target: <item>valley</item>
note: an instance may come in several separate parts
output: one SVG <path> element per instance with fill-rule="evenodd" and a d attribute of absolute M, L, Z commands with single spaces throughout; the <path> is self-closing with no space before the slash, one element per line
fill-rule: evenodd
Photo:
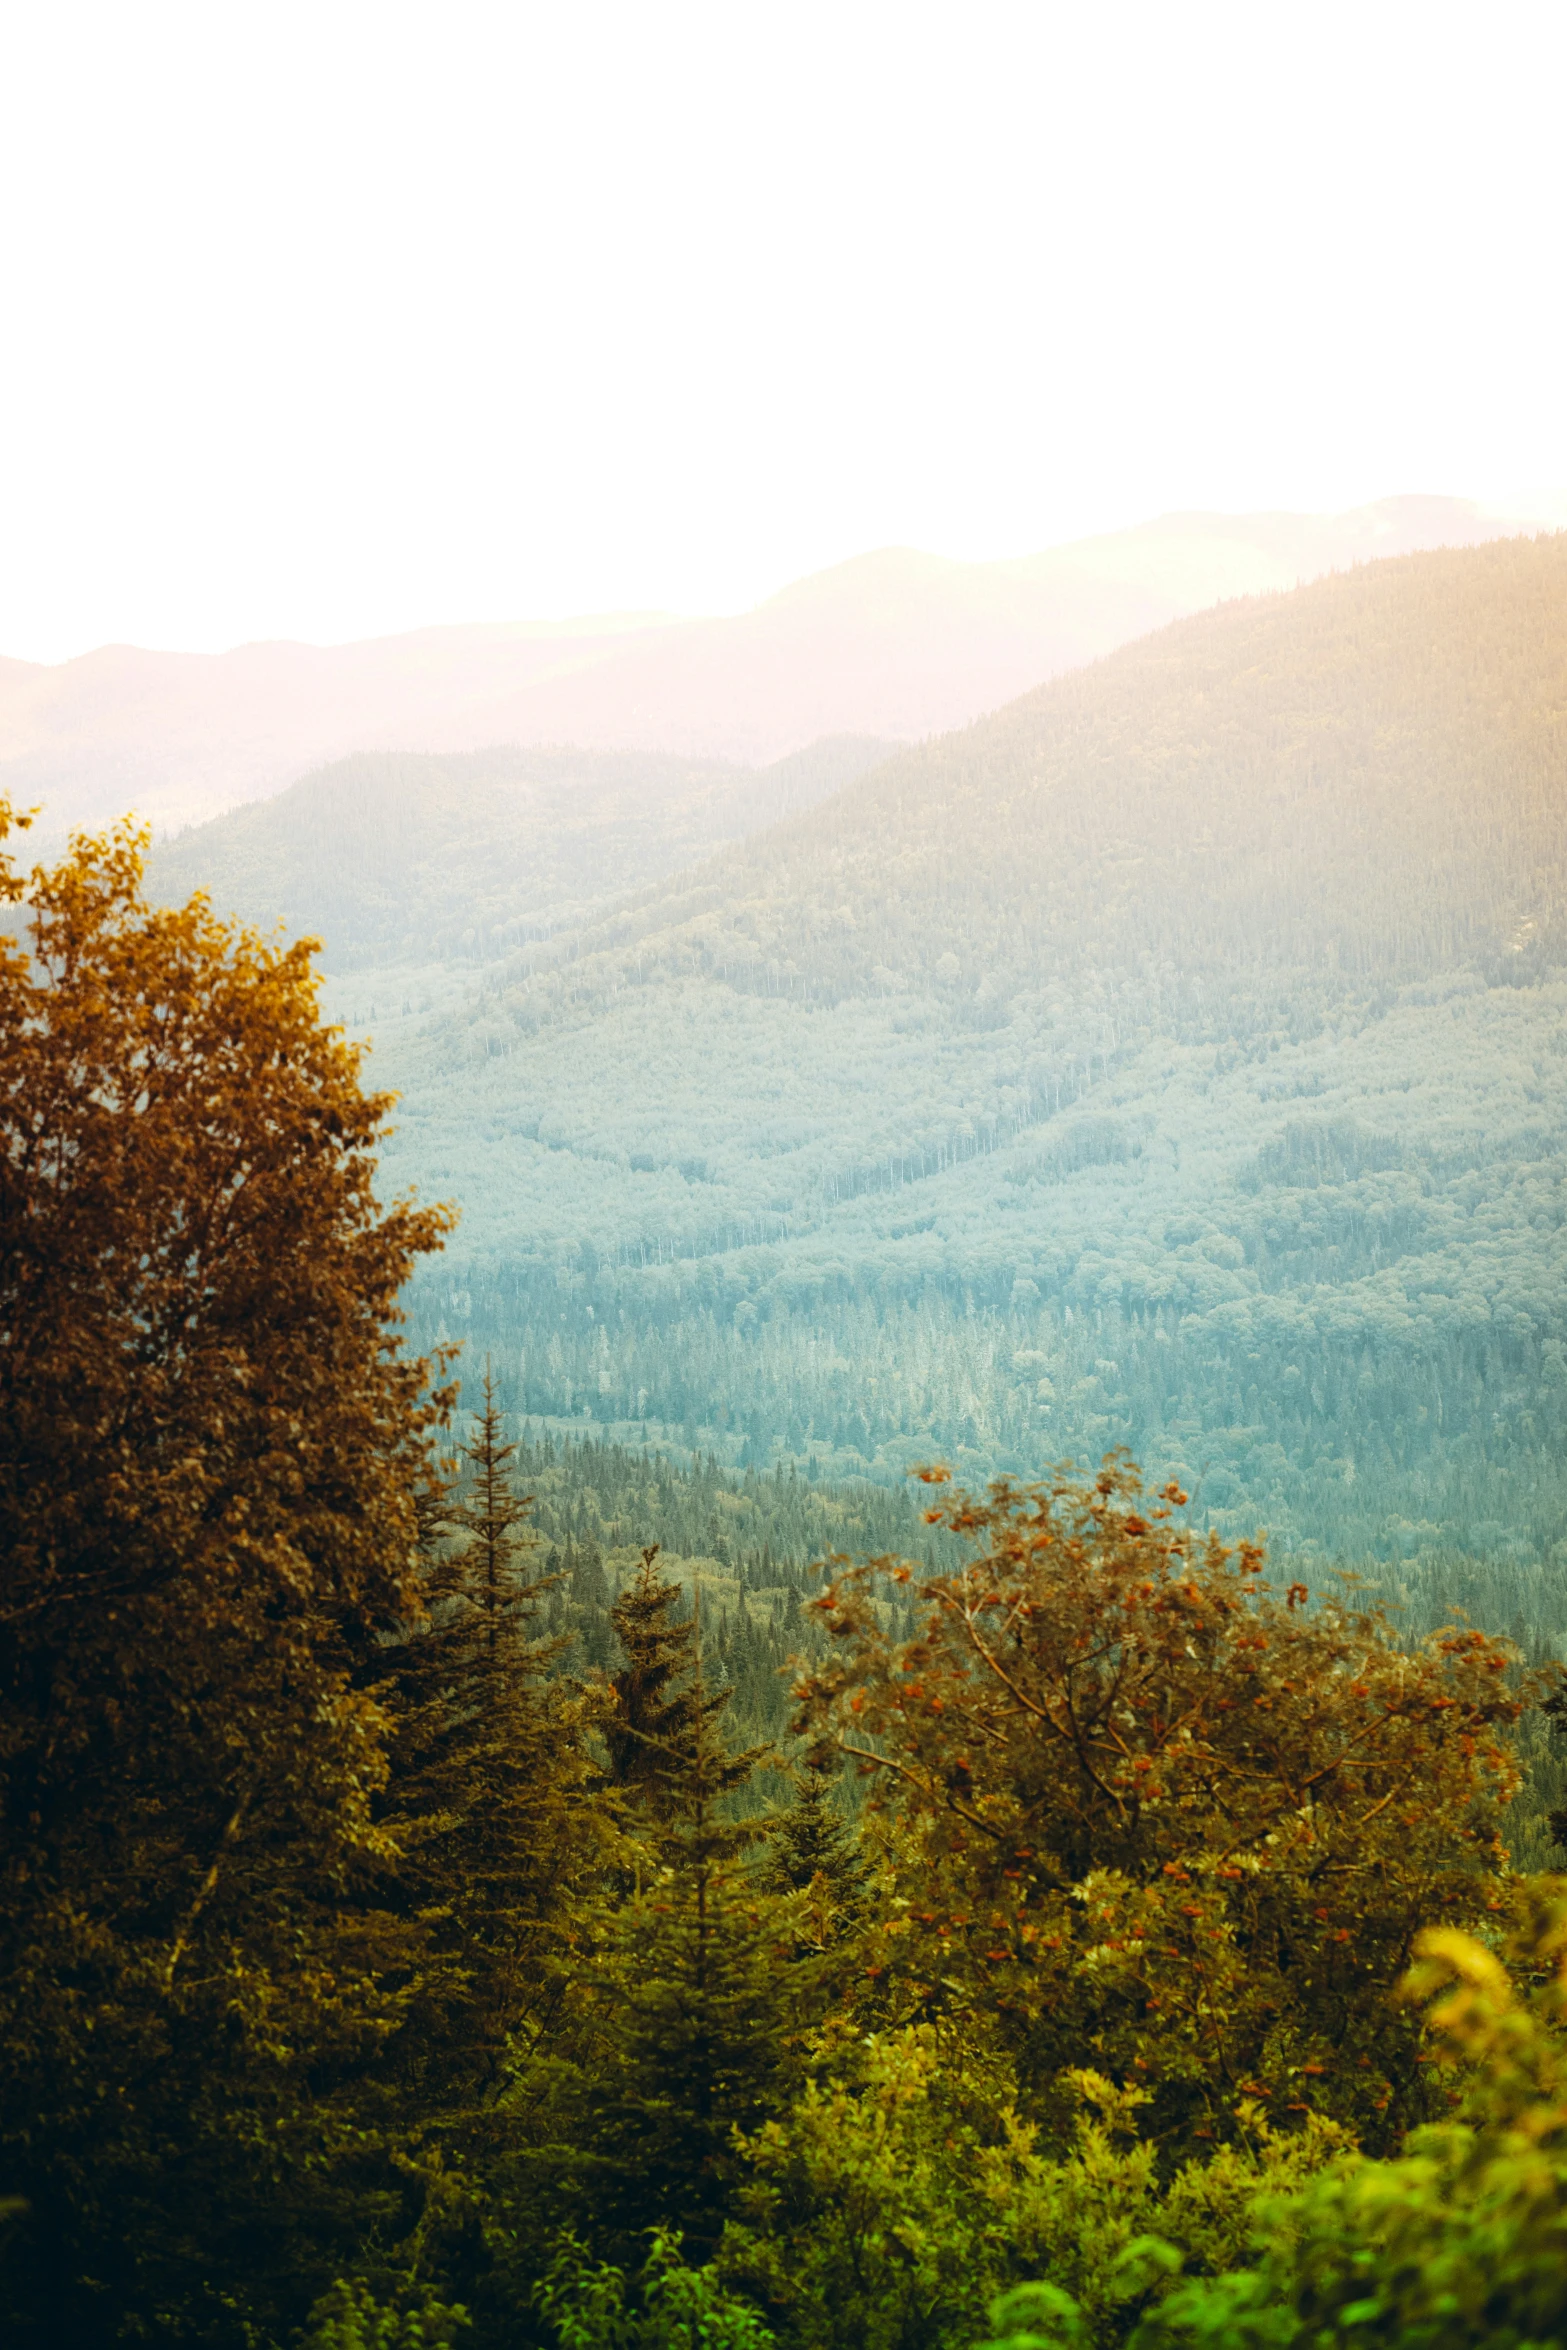
<path fill-rule="evenodd" d="M 1567 541 L 1547 538 L 1402 558 L 1194 616 L 928 745 L 829 744 L 754 780 L 644 759 L 358 764 L 187 837 L 158 864 L 166 884 L 324 929 L 331 1004 L 402 1097 L 384 1179 L 460 1203 L 460 1230 L 411 1295 L 414 1334 L 493 1358 L 507 1406 L 539 1422 L 761 1467 L 793 1457 L 824 1478 L 898 1482 L 914 1460 L 940 1456 L 971 1480 L 1121 1445 L 1187 1484 L 1227 1534 L 1263 1527 L 1294 1556 L 1357 1565 L 1425 1617 L 1457 1599 L 1561 1634 L 1567 1258 L 1561 1167 L 1566 1090 Z"/>

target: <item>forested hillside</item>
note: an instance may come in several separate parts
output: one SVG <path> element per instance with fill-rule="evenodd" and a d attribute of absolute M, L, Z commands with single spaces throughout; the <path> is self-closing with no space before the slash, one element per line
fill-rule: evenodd
<path fill-rule="evenodd" d="M 936 1450 L 973 1472 L 1127 1442 L 1232 1528 L 1264 1520 L 1286 1544 L 1376 1562 L 1432 1607 L 1498 1576 L 1514 1611 L 1554 1629 L 1567 1520 L 1559 1466 L 1567 1376 L 1561 1173 L 1567 998 L 1560 970 L 1567 820 L 1567 540 L 1413 556 L 1189 619 L 956 735 L 901 754 L 820 807 L 488 972 L 458 1015 L 378 1021 L 376 1070 L 406 1093 L 387 1173 L 463 1204 L 460 1235 L 417 1294 L 418 1326 L 494 1350 L 508 1401 L 527 1411 L 712 1445 L 733 1461 L 811 1454 L 831 1473 L 891 1477 Z"/>
<path fill-rule="evenodd" d="M 658 1569 L 680 1588 L 682 1622 L 700 1608 L 701 1649 L 711 1688 L 728 1690 L 727 1717 L 735 1740 L 790 1750 L 792 1660 L 819 1667 L 831 1643 L 814 1602 L 825 1587 L 827 1561 L 895 1555 L 935 1572 L 951 1570 L 963 1553 L 944 1527 L 927 1519 L 924 1486 L 909 1479 L 892 1488 L 861 1479 L 835 1486 L 794 1464 L 726 1470 L 710 1455 L 685 1458 L 606 1441 L 602 1436 L 554 1437 L 525 1422 L 517 1428 L 512 1473 L 516 1489 L 530 1498 L 528 1571 L 548 1579 L 540 1626 L 559 1644 L 559 1670 L 590 1676 L 613 1668 L 620 1653 L 613 1612 L 634 1583 L 646 1545 L 659 1545 Z M 1479 1568 L 1448 1556 L 1424 1590 L 1392 1594 L 1417 1601 L 1399 1611 L 1405 1632 L 1436 1630 L 1461 1598 L 1477 1622 L 1504 1625 L 1537 1666 L 1567 1648 L 1560 1562 L 1520 1579 L 1506 1549 L 1498 1561 Z M 1567 1818 L 1567 1746 L 1539 1713 L 1530 1712 L 1516 1732 L 1524 1783 L 1508 1810 L 1506 1836 L 1518 1867 L 1543 1867 L 1560 1860 L 1556 1830 Z M 882 1602 L 890 1631 L 912 1637 L 913 1612 Z M 778 1797 L 778 1774 L 766 1771 L 757 1793 Z"/>
<path fill-rule="evenodd" d="M 0 896 L 23 925 L 0 939 L 0 1557 L 0 2330 L 8 2344 L 171 2342 L 197 2350 L 402 2350 L 469 2339 L 477 2350 L 939 2350 L 1335 2344 L 1437 2338 L 1449 2350 L 1561 2339 L 1563 1878 L 1531 1875 L 1567 1834 L 1567 1676 L 1544 1612 L 1561 1580 L 1521 1550 L 1531 1458 L 1539 1540 L 1551 1536 L 1550 1273 L 1560 1189 L 1432 1140 L 1436 1079 L 1415 1081 L 1402 1009 L 1446 1017 L 1453 1110 L 1549 1127 L 1552 1072 L 1520 1113 L 1515 1054 L 1546 981 L 1439 970 L 1370 999 L 1353 970 L 1277 1054 L 1244 1055 L 1217 1017 L 1105 1043 L 1081 1090 L 905 1184 L 817 1205 L 837 1259 L 805 1229 L 732 1261 L 764 1276 L 727 1314 L 720 1363 L 713 1258 L 557 1255 L 459 1298 L 462 1267 L 421 1301 L 511 1330 L 501 1365 L 410 1356 L 402 1304 L 452 1216 L 384 1193 L 385 1098 L 322 1007 L 306 950 L 143 895 L 136 831 L 76 840 L 64 865 L 17 871 L 0 797 Z M 796 1415 L 972 1411 L 940 1350 L 997 1343 L 1049 1429 L 1137 1361 L 1166 1405 L 1200 1389 L 1207 1326 L 1221 1401 L 1239 1397 L 1301 1488 L 1405 1475 L 1430 1511 L 1452 1508 L 1467 1465 L 1511 1508 L 1484 1542 L 1488 1628 L 1394 1620 L 1256 1541 L 1218 1541 L 1205 1494 L 1122 1459 L 965 1490 L 932 1463 L 915 1489 L 823 1480 L 818 1458 L 728 1469 L 708 1450 L 516 1425 L 531 1387 L 588 1375 L 599 1420 L 637 1372 L 742 1413 L 792 1364 Z M 1427 1383 L 1408 1327 L 1400 1411 L 1357 1324 L 1380 1270 L 1405 1293 L 1438 1242 L 1452 1259 L 1462 1329 L 1490 1314 L 1485 1424 L 1430 1286 Z M 1264 1094 L 1265 1139 L 1237 1159 L 1238 1077 L 1381 1039 L 1382 1122 Z M 1106 1287 L 1143 1184 L 1191 1207 L 1165 1223 L 1166 1285 Z M 1320 1344 L 1303 1394 L 1247 1339 L 1283 1301 Z M 1171 1137 L 1123 1091 L 1181 1058 L 1196 1111 Z M 1336 1256 L 1331 1195 L 1403 1181 L 1366 1209 L 1373 1276 Z M 1004 1307 L 984 1291 L 996 1171 L 1022 1202 Z M 700 973 L 681 982 L 797 1022 L 830 1022 L 852 996 L 748 995 Z M 1277 1258 L 1224 1246 L 1228 1195 L 1266 1204 Z M 721 1100 L 745 1064 L 714 1018 L 691 1042 Z M 898 1220 L 927 1183 L 977 1219 Z M 1519 1381 L 1513 1449 L 1493 1441 L 1501 1377 Z M 1509 1642 L 1496 1615 L 1507 1587 L 1535 1610 Z M 1100 1350 L 1068 1394 L 1069 1346 Z M 1534 1286 L 1509 1288 L 1532 1230 Z"/>
<path fill-rule="evenodd" d="M 436 967 L 490 962 L 520 942 L 544 936 L 648 882 L 829 795 L 893 748 L 861 736 L 825 739 L 763 770 L 640 753 L 504 749 L 454 755 L 362 754 L 310 774 L 274 799 L 255 802 L 180 835 L 154 856 L 150 879 L 154 892 L 175 905 L 200 886 L 220 905 L 267 929 L 281 920 L 293 934 L 322 937 L 333 973 L 396 967 L 416 990 Z M 401 988 L 386 981 L 381 992 L 400 1002 Z"/>
<path fill-rule="evenodd" d="M 808 1601 L 820 1595 L 827 1558 L 899 1555 L 939 1569 L 959 1555 L 950 1537 L 926 1524 L 907 1487 L 895 1491 L 865 1483 L 837 1488 L 817 1483 L 794 1466 L 725 1473 L 711 1456 L 682 1461 L 593 1439 L 556 1439 L 524 1426 L 517 1442 L 513 1482 L 529 1498 L 530 1566 L 549 1580 L 540 1618 L 550 1637 L 561 1642 L 560 1669 L 584 1674 L 611 1667 L 620 1653 L 612 1618 L 650 1543 L 659 1545 L 659 1571 L 681 1587 L 684 1618 L 700 1604 L 702 1647 L 712 1687 L 730 1689 L 729 1718 L 739 1742 L 789 1741 L 791 1658 L 820 1654 L 826 1638 Z"/>

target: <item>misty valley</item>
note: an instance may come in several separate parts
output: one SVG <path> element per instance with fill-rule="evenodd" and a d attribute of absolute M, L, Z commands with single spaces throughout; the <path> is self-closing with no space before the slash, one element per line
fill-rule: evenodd
<path fill-rule="evenodd" d="M 460 1203 L 460 1226 L 410 1298 L 418 1342 L 462 1341 L 468 1378 L 489 1358 L 505 1409 L 544 1427 L 827 1479 L 895 1482 L 932 1457 L 974 1481 L 1126 1446 L 1154 1473 L 1176 1475 L 1227 1537 L 1265 1529 L 1280 1556 L 1355 1568 L 1427 1625 L 1456 1601 L 1555 1640 L 1567 1525 L 1561 1481 L 1567 1288 L 1559 1199 L 1567 1028 L 1561 968 L 1561 705 L 1567 581 L 1560 541 L 1514 542 L 1366 567 L 1264 603 L 1226 604 L 918 749 L 840 740 L 753 775 L 559 753 L 353 760 L 182 838 L 153 862 L 157 885 L 324 937 L 331 1006 L 399 1097 L 384 1180 Z"/>

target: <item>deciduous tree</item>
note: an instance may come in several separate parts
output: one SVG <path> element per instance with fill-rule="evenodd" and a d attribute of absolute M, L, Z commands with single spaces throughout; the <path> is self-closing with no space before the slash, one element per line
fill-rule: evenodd
<path fill-rule="evenodd" d="M 1201 1538 L 1178 1520 L 1178 1488 L 1149 1503 L 1131 1466 L 1113 1458 L 1093 1482 L 995 1483 L 985 1500 L 960 1494 L 930 1514 L 974 1546 L 968 1564 L 917 1586 L 918 1636 L 899 1645 L 874 1602 L 883 1575 L 907 1585 L 912 1570 L 889 1560 L 843 1573 L 814 1605 L 836 1639 L 834 1656 L 802 1683 L 802 1726 L 830 1733 L 873 1779 L 907 1834 L 906 1907 L 889 1921 L 881 1961 L 929 2004 L 963 2002 L 992 2020 L 1038 2110 L 1052 2112 L 1068 2068 L 1089 2062 L 1120 2084 L 1150 2086 L 1147 2126 L 1168 2152 L 1228 2134 L 1246 2097 L 1279 2115 L 1327 2112 L 1378 2144 L 1430 2110 L 1412 2020 L 1389 2000 L 1423 1923 L 1484 1919 L 1505 1866 L 1499 1811 L 1518 1781 L 1507 1737 L 1531 1691 L 1510 1672 L 1508 1649 L 1460 1626 L 1408 1648 L 1380 1615 L 1268 1586 L 1261 1548 Z"/>
<path fill-rule="evenodd" d="M 278 945 L 218 921 L 203 899 L 155 911 L 139 892 L 145 836 L 125 825 L 25 878 L 0 848 L 0 898 L 24 910 L 25 937 L 0 940 L 0 2136 L 5 2178 L 32 2203 L 31 2267 L 12 2265 L 22 2303 L 81 2340 L 132 2308 L 153 2331 L 222 2289 L 233 2176 L 256 2180 L 330 2137 L 331 2082 L 396 2022 L 418 1955 L 406 1932 L 363 1908 L 366 1888 L 392 1856 L 374 1807 L 386 1775 L 384 1706 L 356 1683 L 376 1636 L 412 1604 L 417 1492 L 439 1399 L 397 1342 L 398 1293 L 450 1222 L 445 1210 L 377 1200 L 373 1156 L 391 1099 L 362 1089 L 359 1051 L 323 1023 L 308 943 Z M 253 2269 L 269 2260 L 262 2195 L 245 2220 Z M 0 806 L 0 844 L 17 820 Z"/>

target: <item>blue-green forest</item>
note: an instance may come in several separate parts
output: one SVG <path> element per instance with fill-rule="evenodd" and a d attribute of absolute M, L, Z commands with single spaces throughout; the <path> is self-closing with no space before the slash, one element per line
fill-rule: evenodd
<path fill-rule="evenodd" d="M 1556 1635 L 1567 1300 L 1560 1183 L 1567 1045 L 1561 954 L 1567 546 L 1546 538 L 1370 564 L 1287 595 L 1228 604 L 1143 640 L 959 733 L 876 762 L 877 745 L 825 745 L 778 786 L 815 803 L 586 914 L 592 871 L 624 883 L 630 762 L 398 761 L 395 780 L 358 761 L 183 838 L 154 865 L 170 885 L 323 935 L 333 1001 L 400 1099 L 384 1176 L 461 1205 L 459 1230 L 413 1291 L 414 1328 L 492 1360 L 505 1408 L 533 1419 L 762 1467 L 790 1458 L 826 1477 L 893 1483 L 937 1455 L 975 1479 L 1122 1445 L 1187 1484 L 1218 1527 L 1369 1573 L 1422 1615 L 1470 1595 Z M 687 843 L 712 807 L 710 779 L 660 772 L 639 782 L 646 804 L 679 801 Z M 570 795 L 576 831 L 536 812 Z"/>
<path fill-rule="evenodd" d="M 155 847 L 130 822 L 29 868 L 25 812 L 0 806 L 0 2277 L 6 2342 L 257 2350 L 1314 2350 L 1355 2343 L 1461 2350 L 1567 2341 L 1567 1197 L 1567 536 L 1403 556 L 1197 614 L 924 744 L 831 738 L 769 768 L 571 748 L 355 757 Z"/>

